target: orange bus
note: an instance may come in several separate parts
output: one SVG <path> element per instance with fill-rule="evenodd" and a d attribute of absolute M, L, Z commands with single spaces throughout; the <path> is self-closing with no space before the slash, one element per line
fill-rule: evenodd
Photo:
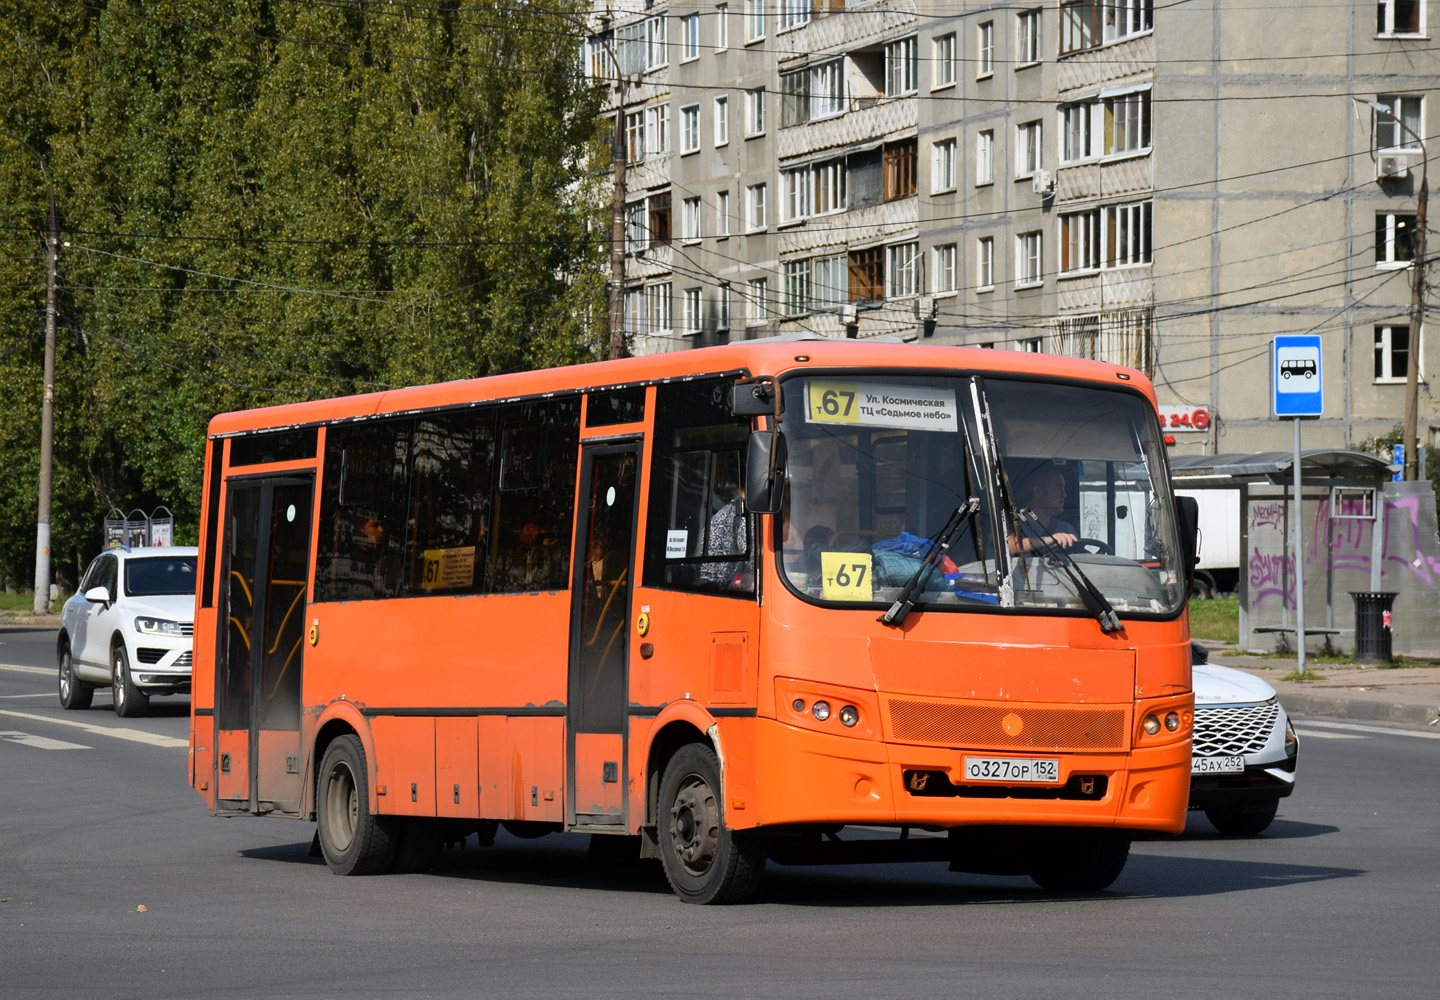
<path fill-rule="evenodd" d="M 1185 599 L 1195 551 L 1194 507 L 1172 497 L 1152 386 L 1139 372 L 1102 363 L 995 350 L 781 338 L 217 415 L 209 426 L 194 647 L 190 780 L 215 815 L 273 814 L 316 822 L 319 851 L 340 875 L 394 871 L 470 835 L 588 832 L 597 846 L 660 858 L 674 891 L 688 902 L 737 901 L 753 891 L 765 865 L 910 858 L 948 859 L 953 870 L 1028 875 L 1043 886 L 1097 891 L 1118 877 L 1136 835 L 1181 831 L 1186 813 L 1193 704 Z"/>

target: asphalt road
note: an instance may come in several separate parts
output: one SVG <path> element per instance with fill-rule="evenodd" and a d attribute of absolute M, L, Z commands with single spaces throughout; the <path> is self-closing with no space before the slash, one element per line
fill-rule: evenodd
<path fill-rule="evenodd" d="M 1299 788 L 1264 837 L 1222 838 L 1196 814 L 1185 837 L 1136 843 L 1129 866 L 1110 892 L 1090 897 L 1047 893 L 1025 879 L 950 874 L 938 863 L 797 869 L 771 866 L 756 901 L 736 907 L 694 907 L 674 899 L 656 870 L 614 872 L 586 861 L 584 837 L 557 836 L 452 852 L 439 872 L 341 879 L 308 854 L 313 825 L 278 819 L 212 819 L 186 781 L 186 700 L 157 698 L 155 717 L 118 720 L 103 691 L 85 713 L 60 710 L 50 661 L 54 630 L 0 633 L 0 771 L 0 996 L 20 998 L 357 997 L 1068 997 L 1432 997 L 1440 933 L 1440 808 L 1436 730 L 1302 722 Z"/>

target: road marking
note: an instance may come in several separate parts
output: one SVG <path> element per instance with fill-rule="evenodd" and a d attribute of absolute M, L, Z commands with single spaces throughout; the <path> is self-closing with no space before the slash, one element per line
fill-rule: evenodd
<path fill-rule="evenodd" d="M 1348 730 L 1371 734 L 1394 735 L 1435 740 L 1440 738 L 1440 732 L 1404 729 L 1374 725 L 1352 723 L 1308 720 L 1303 724 L 1307 727 L 1323 727 L 1327 729 Z"/>
<path fill-rule="evenodd" d="M 189 744 L 188 739 L 183 740 L 133 729 L 103 726 L 72 720 L 36 715 L 9 710 L 0 709 L 0 716 L 6 716 L 44 723 L 72 726 L 95 735 L 115 738 L 167 748 L 188 748 Z"/>
<path fill-rule="evenodd" d="M 27 699 L 50 699 L 55 697 L 55 694 L 46 692 L 48 693 L 21 694 L 9 695 L 0 695 L 0 700 Z"/>
<path fill-rule="evenodd" d="M 0 731 L 0 740 L 47 750 L 88 750 L 93 748 L 88 746 L 66 742 L 16 731 Z"/>
<path fill-rule="evenodd" d="M 48 676 L 52 676 L 56 674 L 56 668 L 41 668 L 26 666 L 7 664 L 0 664 L 0 670 L 5 670 L 22 673 Z"/>
<path fill-rule="evenodd" d="M 1345 740 L 1360 739 L 1366 738 L 1360 734 L 1331 732 L 1307 729 L 1296 727 L 1296 734 L 1306 738 L 1335 739 Z"/>

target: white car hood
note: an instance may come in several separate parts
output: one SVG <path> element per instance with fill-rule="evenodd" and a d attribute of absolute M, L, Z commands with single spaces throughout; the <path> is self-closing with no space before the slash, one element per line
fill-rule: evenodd
<path fill-rule="evenodd" d="M 1253 703 L 1266 701 L 1276 695 L 1274 688 L 1262 679 L 1242 671 L 1215 664 L 1195 664 L 1192 668 L 1192 682 L 1197 706 Z"/>
<path fill-rule="evenodd" d="M 185 623 L 193 622 L 195 606 L 195 596 L 191 594 L 161 595 L 139 597 L 125 597 L 123 608 L 124 612 L 139 617 L 151 617 Z"/>

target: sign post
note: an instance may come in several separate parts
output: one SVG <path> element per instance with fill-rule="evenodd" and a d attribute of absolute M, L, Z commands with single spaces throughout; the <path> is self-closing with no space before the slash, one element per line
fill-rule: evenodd
<path fill-rule="evenodd" d="M 1301 446 L 1301 418 L 1322 416 L 1323 410 L 1323 388 L 1321 339 L 1319 335 L 1284 335 L 1274 337 L 1272 344 L 1272 394 L 1273 412 L 1277 418 L 1293 418 L 1293 519 L 1295 563 L 1297 670 L 1305 674 L 1306 638 L 1304 602 Z"/>

